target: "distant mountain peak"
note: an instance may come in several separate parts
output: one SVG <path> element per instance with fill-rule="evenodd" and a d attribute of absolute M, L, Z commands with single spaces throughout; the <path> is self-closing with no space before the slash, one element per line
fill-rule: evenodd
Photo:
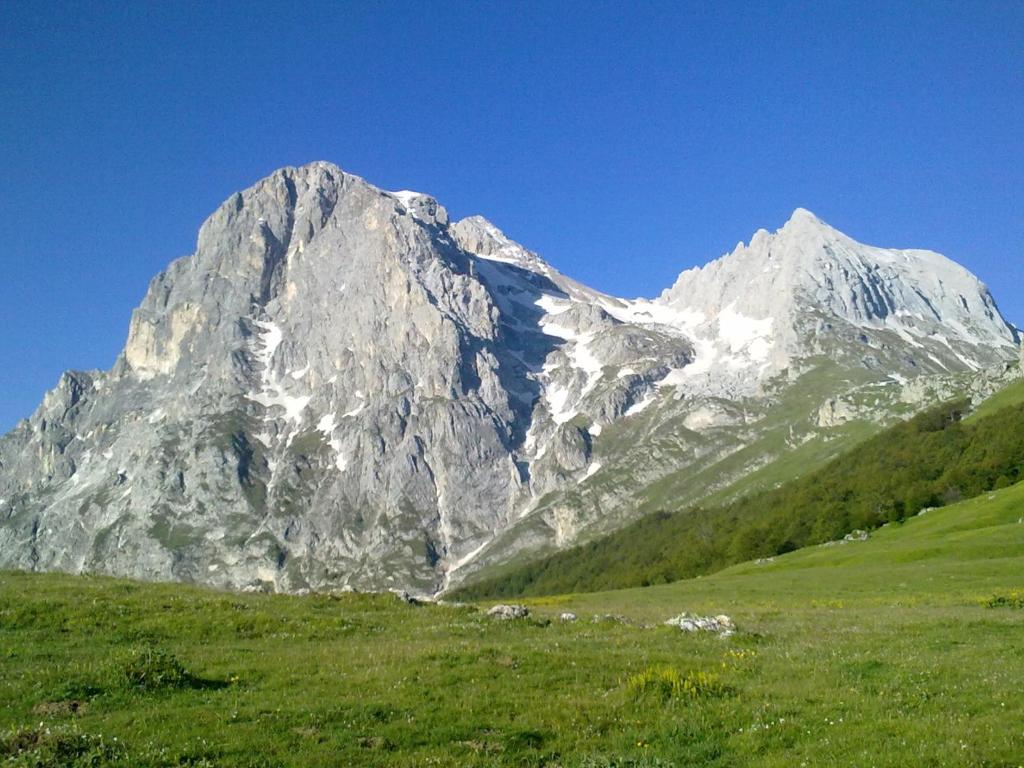
<path fill-rule="evenodd" d="M 802 207 L 797 207 L 792 213 L 783 228 L 804 226 L 823 227 L 832 229 L 830 226 L 811 211 Z"/>
<path fill-rule="evenodd" d="M 763 242 L 777 243 L 783 241 L 787 244 L 786 253 L 792 257 L 799 254 L 801 250 L 819 248 L 826 243 L 856 243 L 849 236 L 834 227 L 806 208 L 798 207 L 793 212 L 782 227 L 771 233 L 761 228 L 751 239 L 750 244 L 752 248 Z"/>
<path fill-rule="evenodd" d="M 794 356 L 806 355 L 819 347 L 817 323 L 830 328 L 837 322 L 853 327 L 893 333 L 893 340 L 909 345 L 928 365 L 982 367 L 997 348 L 1011 348 L 1016 342 L 1016 334 L 1000 314 L 988 289 L 969 271 L 939 253 L 923 250 L 886 249 L 862 244 L 827 224 L 806 209 L 798 208 L 783 227 L 772 233 L 762 229 L 731 252 L 704 266 L 684 271 L 658 301 L 676 309 L 714 317 L 726 307 L 754 321 L 772 319 L 775 368 L 787 365 Z M 884 337 L 878 344 L 893 344 Z"/>

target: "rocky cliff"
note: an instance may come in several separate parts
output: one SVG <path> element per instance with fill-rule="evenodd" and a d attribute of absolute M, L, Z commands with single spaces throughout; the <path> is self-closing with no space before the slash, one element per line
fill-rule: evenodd
<path fill-rule="evenodd" d="M 225 203 L 201 226 L 195 252 L 156 277 L 132 318 L 124 351 L 110 371 L 66 373 L 33 415 L 0 440 L 0 567 L 93 571 L 250 589 L 401 588 L 432 594 L 457 577 L 520 554 L 558 546 L 628 520 L 681 481 L 691 496 L 709 492 L 771 461 L 780 452 L 763 441 L 788 419 L 789 441 L 813 441 L 847 420 L 893 418 L 906 404 L 928 399 L 931 382 L 974 376 L 1016 358 L 1017 333 L 1002 319 L 988 291 L 971 274 L 937 254 L 863 247 L 801 210 L 777 233 L 758 232 L 749 244 L 702 269 L 685 272 L 659 299 L 626 301 L 573 282 L 479 216 L 451 223 L 443 206 L 426 194 L 382 191 L 326 162 L 278 171 Z M 786 416 L 787 396 L 803 404 L 799 420 Z M 864 412 L 864 388 L 876 387 L 874 413 Z"/>

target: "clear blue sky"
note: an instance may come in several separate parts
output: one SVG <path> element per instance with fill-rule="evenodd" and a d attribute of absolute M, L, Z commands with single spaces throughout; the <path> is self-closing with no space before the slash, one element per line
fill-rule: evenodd
<path fill-rule="evenodd" d="M 130 314 L 153 275 L 173 258 L 191 252 L 199 224 L 223 199 L 280 166 L 324 158 L 385 188 L 422 190 L 436 195 L 455 217 L 481 212 L 569 275 L 618 295 L 654 295 L 686 267 L 717 257 L 759 227 L 776 228 L 800 205 L 857 238 L 876 245 L 934 248 L 965 264 L 989 283 L 1008 318 L 1024 325 L 1024 2 L 881 2 L 733 3 L 636 2 L 58 3 L 12 0 L 0 6 L 0 431 L 29 414 L 65 368 L 108 368 L 123 344 Z"/>

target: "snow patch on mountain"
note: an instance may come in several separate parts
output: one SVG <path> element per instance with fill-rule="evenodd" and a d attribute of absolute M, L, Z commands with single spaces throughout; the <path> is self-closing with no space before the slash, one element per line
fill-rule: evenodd
<path fill-rule="evenodd" d="M 632 405 L 623 413 L 623 417 L 627 418 L 641 413 L 647 409 L 650 405 L 654 403 L 657 397 L 657 391 L 651 391 L 640 400 Z"/>
<path fill-rule="evenodd" d="M 311 398 L 309 395 L 294 395 L 286 392 L 273 367 L 273 358 L 284 337 L 281 328 L 272 322 L 255 320 L 254 324 L 263 332 L 257 336 L 258 340 L 253 354 L 262 367 L 261 378 L 261 389 L 257 392 L 248 394 L 249 399 L 263 406 L 267 410 L 263 421 L 271 421 L 275 418 L 272 411 L 275 407 L 283 410 L 283 418 L 294 426 L 298 426 L 302 420 L 304 411 Z"/>
<path fill-rule="evenodd" d="M 736 364 L 745 359 L 755 363 L 764 362 L 769 354 L 774 318 L 768 317 L 761 319 L 752 318 L 735 311 L 735 304 L 730 304 L 718 315 L 718 337 L 728 349 L 731 364 Z"/>

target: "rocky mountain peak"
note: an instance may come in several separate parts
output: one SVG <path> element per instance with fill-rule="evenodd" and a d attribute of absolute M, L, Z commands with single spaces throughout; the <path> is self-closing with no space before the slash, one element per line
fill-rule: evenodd
<path fill-rule="evenodd" d="M 131 320 L 125 349 L 111 371 L 66 374 L 33 415 L 0 440 L 0 567 L 105 572 L 250 589 L 294 590 L 348 585 L 437 591 L 458 572 L 527 548 L 567 544 L 585 530 L 625 521 L 640 508 L 643 495 L 675 472 L 700 477 L 721 457 L 748 446 L 779 387 L 790 385 L 822 361 L 875 383 L 972 370 L 1006 356 L 1016 337 L 976 277 L 936 253 L 879 249 L 859 244 L 800 208 L 778 232 L 757 231 L 749 243 L 699 269 L 687 270 L 658 300 L 626 300 L 604 294 L 568 278 L 480 215 L 451 223 L 444 207 L 428 193 L 382 190 L 326 161 L 280 169 L 228 199 L 202 224 L 195 251 L 156 276 Z"/>
<path fill-rule="evenodd" d="M 468 252 L 489 260 L 506 262 L 534 272 L 546 273 L 551 271 L 550 266 L 537 254 L 511 239 L 490 221 L 482 216 L 474 215 L 461 220 L 450 228 L 455 239 L 462 248 Z"/>
<path fill-rule="evenodd" d="M 449 220 L 447 211 L 433 196 L 423 193 L 406 190 L 389 193 L 393 195 L 411 215 L 423 221 L 442 226 L 448 225 Z"/>
<path fill-rule="evenodd" d="M 781 229 L 788 230 L 811 229 L 827 231 L 833 233 L 838 232 L 808 209 L 801 207 L 797 207 L 792 213 Z"/>
<path fill-rule="evenodd" d="M 658 301 L 677 310 L 695 314 L 712 324 L 724 313 L 745 318 L 747 323 L 771 322 L 774 328 L 770 342 L 774 364 L 765 373 L 787 366 L 793 358 L 822 352 L 821 334 L 842 328 L 849 339 L 879 333 L 878 345 L 893 348 L 907 345 L 920 351 L 913 363 L 950 369 L 982 367 L 1005 355 L 1016 342 L 1016 334 L 1001 316 L 988 289 L 969 271 L 938 253 L 921 250 L 886 249 L 862 244 L 825 223 L 806 209 L 798 208 L 782 228 L 773 233 L 760 229 L 749 241 L 708 265 L 683 272 L 673 286 L 662 294 Z"/>

